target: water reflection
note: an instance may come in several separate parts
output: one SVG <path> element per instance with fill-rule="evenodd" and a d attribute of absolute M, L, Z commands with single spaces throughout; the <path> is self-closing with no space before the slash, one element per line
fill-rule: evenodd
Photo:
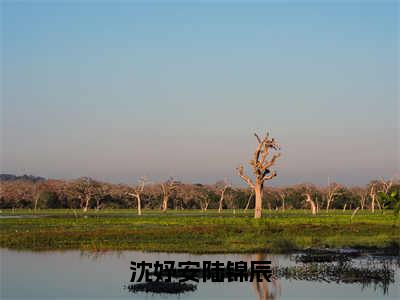
<path fill-rule="evenodd" d="M 273 300 L 277 299 L 281 294 L 281 286 L 278 279 L 275 277 L 273 277 L 270 283 L 264 280 L 261 282 L 259 282 L 254 279 L 252 283 L 258 300 Z M 252 260 L 255 261 L 271 261 L 273 267 L 277 266 L 277 261 L 276 257 L 262 253 L 260 254 L 256 254 Z"/>
<path fill-rule="evenodd" d="M 114 251 L 106 250 L 100 250 L 96 251 L 80 251 L 80 258 L 83 259 L 89 259 L 93 261 L 97 261 L 100 262 L 101 260 L 111 256 L 115 257 L 119 259 L 124 258 L 124 251 L 118 251 L 112 250 Z"/>
<path fill-rule="evenodd" d="M 224 262 L 231 261 L 245 261 L 249 264 L 253 261 L 263 261 L 268 260 L 272 262 L 273 277 L 270 283 L 265 281 L 212 283 L 211 281 L 195 283 L 196 289 L 180 295 L 163 294 L 161 290 L 153 290 L 151 299 L 226 299 L 293 299 L 302 298 L 315 299 L 328 298 L 345 299 L 362 297 L 372 299 L 381 297 L 398 299 L 399 293 L 399 256 L 356 255 L 350 258 L 338 255 L 332 258 L 316 257 L 315 254 L 271 255 L 264 253 L 249 255 L 202 255 L 155 253 L 146 253 L 134 251 L 88 252 L 73 251 L 53 252 L 20 252 L 1 249 L 2 264 L 1 269 L 1 299 L 22 298 L 26 299 L 37 298 L 89 299 L 90 298 L 149 299 L 145 292 L 137 290 L 135 294 L 122 287 L 130 284 L 130 261 L 143 261 L 150 262 L 172 260 L 177 261 L 203 261 L 207 260 Z"/>
<path fill-rule="evenodd" d="M 395 270 L 399 265 L 399 257 L 391 257 L 373 256 L 369 255 L 363 256 L 359 254 L 327 253 L 318 254 L 308 253 L 297 255 L 290 255 L 289 260 L 293 265 L 286 263 L 279 264 L 279 256 L 262 253 L 252 255 L 245 255 L 244 259 L 249 267 L 252 262 L 271 261 L 273 274 L 271 281 L 264 280 L 260 282 L 254 278 L 251 282 L 257 300 L 279 299 L 282 292 L 282 287 L 279 279 L 305 281 L 318 283 L 318 282 L 342 284 L 361 284 L 361 290 L 372 285 L 374 290 L 380 289 L 384 296 L 388 294 L 390 284 L 395 284 Z M 148 291 L 155 293 L 171 293 L 172 288 L 166 284 L 161 284 L 153 282 L 147 284 Z M 134 292 L 146 291 L 146 284 L 140 284 L 141 289 L 136 289 L 133 283 L 130 290 Z M 174 282 L 169 285 L 176 287 L 176 293 L 180 293 L 185 291 L 184 286 L 181 287 Z M 203 270 L 199 269 L 198 275 L 201 276 Z M 176 278 L 183 277 L 177 273 Z M 225 269 L 224 273 L 230 272 Z M 195 289 L 188 289 L 192 291 Z"/>

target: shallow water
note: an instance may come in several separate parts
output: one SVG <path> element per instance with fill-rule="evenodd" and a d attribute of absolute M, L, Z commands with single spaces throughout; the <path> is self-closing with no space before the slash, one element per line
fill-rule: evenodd
<path fill-rule="evenodd" d="M 46 217 L 48 216 L 42 215 L 12 215 L 0 215 L 0 219 L 13 219 L 30 218 L 39 218 Z"/>
<path fill-rule="evenodd" d="M 83 253 L 79 251 L 62 251 L 42 252 L 14 251 L 1 249 L 1 299 L 91 299 L 95 298 L 110 299 L 217 299 L 360 299 L 398 299 L 400 295 L 399 285 L 400 281 L 399 266 L 395 263 L 389 264 L 394 271 L 394 283 L 390 283 L 385 290 L 380 286 L 372 284 L 364 286 L 360 283 L 341 283 L 287 279 L 280 278 L 266 285 L 257 286 L 251 282 L 235 282 L 213 283 L 209 281 L 204 283 L 200 280 L 196 291 L 178 295 L 132 293 L 123 287 L 128 284 L 131 278 L 130 261 L 143 261 L 150 262 L 171 260 L 178 261 L 202 261 L 206 260 L 217 261 L 246 261 L 257 260 L 258 255 L 199 255 L 155 253 L 144 253 L 136 251 L 109 252 L 99 253 Z M 290 256 L 278 255 L 267 255 L 262 257 L 272 261 L 272 265 L 290 266 L 297 265 Z"/>

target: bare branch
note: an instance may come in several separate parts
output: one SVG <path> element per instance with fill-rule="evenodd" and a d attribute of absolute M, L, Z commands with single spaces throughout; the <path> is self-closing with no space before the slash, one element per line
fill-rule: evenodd
<path fill-rule="evenodd" d="M 127 193 L 127 195 L 137 198 L 139 197 L 139 194 L 135 193 Z"/>
<path fill-rule="evenodd" d="M 260 144 L 262 142 L 257 133 L 254 133 L 254 134 Z"/>
<path fill-rule="evenodd" d="M 243 166 L 241 166 L 237 168 L 237 172 L 240 177 L 251 187 L 254 188 L 255 186 L 251 179 L 247 176 L 244 174 L 244 170 Z"/>
<path fill-rule="evenodd" d="M 276 161 L 280 156 L 280 154 L 274 154 L 270 160 L 268 160 L 268 156 L 270 153 L 270 148 L 277 150 L 281 148 L 274 139 L 270 137 L 268 131 L 262 140 L 256 133 L 254 134 L 258 142 L 258 144 L 253 154 L 253 159 L 249 162 L 253 169 L 253 173 L 255 176 L 255 183 L 247 176 L 244 173 L 243 165 L 237 168 L 238 175 L 254 190 L 256 200 L 255 211 L 255 218 L 260 218 L 262 210 L 262 204 L 263 184 L 265 180 L 269 180 L 276 176 L 276 172 L 269 169 L 270 167 L 274 165 Z"/>
<path fill-rule="evenodd" d="M 263 177 L 263 181 L 266 181 L 271 179 L 276 176 L 277 176 L 277 175 L 276 171 L 273 171 L 270 175 L 266 176 Z"/>
<path fill-rule="evenodd" d="M 281 155 L 281 153 L 276 153 L 278 154 L 274 154 L 270 161 L 266 162 L 266 163 L 262 168 L 263 171 L 267 170 L 270 167 L 274 165 L 276 161 Z"/>

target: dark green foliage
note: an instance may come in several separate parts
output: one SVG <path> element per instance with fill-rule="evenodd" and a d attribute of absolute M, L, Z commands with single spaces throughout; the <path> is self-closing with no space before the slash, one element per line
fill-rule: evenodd
<path fill-rule="evenodd" d="M 50 208 L 63 208 L 62 202 L 58 199 L 57 194 L 51 191 L 43 190 L 42 192 L 41 190 L 37 196 L 38 197 L 37 201 L 38 203 L 38 207 L 45 208 L 45 207 Z"/>
<path fill-rule="evenodd" d="M 399 216 L 400 208 L 400 195 L 398 191 L 393 191 L 388 194 L 381 192 L 378 193 L 380 199 L 383 203 L 384 208 L 389 209 L 393 209 L 393 211 L 394 215 Z"/>

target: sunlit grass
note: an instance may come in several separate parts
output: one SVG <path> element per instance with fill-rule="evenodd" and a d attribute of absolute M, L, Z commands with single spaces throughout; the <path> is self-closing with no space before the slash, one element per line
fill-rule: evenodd
<path fill-rule="evenodd" d="M 361 211 L 350 222 L 351 212 L 339 210 L 323 211 L 314 218 L 308 210 L 264 211 L 263 219 L 257 220 L 253 219 L 251 210 L 246 212 L 227 210 L 220 214 L 214 210 L 205 212 L 190 210 L 179 211 L 171 210 L 165 213 L 145 209 L 142 216 L 137 216 L 136 211 L 125 209 L 82 212 L 69 210 L 41 210 L 40 211 L 22 210 L 3 210 L 1 216 L 23 216 L 18 218 L 0 218 L 0 246 L 15 249 L 46 250 L 61 249 L 108 250 L 130 249 L 134 250 L 203 253 L 244 252 L 269 251 L 279 253 L 310 247 L 383 247 L 398 242 L 400 238 L 399 221 L 389 212 L 371 214 L 367 211 Z"/>

